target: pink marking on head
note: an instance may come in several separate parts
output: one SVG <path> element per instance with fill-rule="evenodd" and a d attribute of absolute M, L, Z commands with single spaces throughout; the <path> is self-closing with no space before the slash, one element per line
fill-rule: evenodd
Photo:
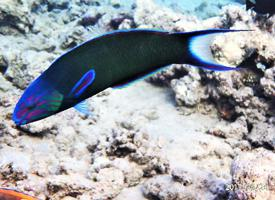
<path fill-rule="evenodd" d="M 33 100 L 34 97 L 32 96 L 30 96 L 25 100 L 29 101 Z"/>
<path fill-rule="evenodd" d="M 24 108 L 22 109 L 16 113 L 16 117 L 19 118 L 23 117 L 28 111 L 28 109 L 26 108 Z"/>
<path fill-rule="evenodd" d="M 43 96 L 43 93 L 35 97 L 34 102 L 38 102 Z"/>
<path fill-rule="evenodd" d="M 36 106 L 40 106 L 47 103 L 47 101 L 45 100 L 42 101 L 37 103 Z"/>
<path fill-rule="evenodd" d="M 32 117 L 41 115 L 44 111 L 45 110 L 34 110 L 34 111 L 29 113 L 26 117 L 26 119 L 31 119 Z"/>

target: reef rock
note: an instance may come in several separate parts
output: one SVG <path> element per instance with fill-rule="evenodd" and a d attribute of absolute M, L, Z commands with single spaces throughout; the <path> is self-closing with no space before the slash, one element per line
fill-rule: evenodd
<path fill-rule="evenodd" d="M 209 134 L 224 138 L 233 138 L 241 140 L 242 138 L 248 134 L 248 129 L 245 117 L 240 117 L 235 122 L 228 124 L 230 125 L 219 124 L 215 127 L 208 131 L 208 135 Z"/>
<path fill-rule="evenodd" d="M 275 96 L 275 83 L 274 79 L 275 75 L 275 66 L 274 66 L 271 68 L 266 70 L 265 73 L 264 77 L 262 79 L 261 77 L 260 83 L 264 91 L 264 94 L 268 97 L 274 98 Z"/>
<path fill-rule="evenodd" d="M 31 16 L 29 11 L 28 9 L 23 2 L 16 1 L 10 0 L 2 0 L 0 6 L 0 25 L 1 23 L 0 33 L 5 34 L 23 34 L 29 32 L 32 28 L 34 21 L 33 17 Z M 17 8 L 21 7 L 21 9 Z"/>
<path fill-rule="evenodd" d="M 257 147 L 260 146 L 266 147 L 267 148 L 273 150 L 275 149 L 275 134 L 274 136 L 275 131 L 275 127 L 273 124 L 263 123 L 265 122 L 260 122 L 256 124 L 255 125 L 247 137 L 248 139 L 252 144 L 253 145 Z"/>
<path fill-rule="evenodd" d="M 176 168 L 172 170 L 172 176 L 165 175 L 161 175 L 150 179 L 144 183 L 142 188 L 144 195 L 150 199 L 155 199 L 172 200 L 176 199 L 183 200 L 205 199 L 219 199 L 227 197 L 227 192 L 225 189 L 225 187 L 228 182 L 222 179 L 220 179 L 210 174 L 205 173 L 201 171 L 180 168 Z"/>
<path fill-rule="evenodd" d="M 201 86 L 200 80 L 200 76 L 196 70 L 195 68 L 194 70 L 190 70 L 189 74 L 179 79 L 175 79 L 171 81 L 171 86 L 173 90 L 175 93 L 175 97 L 176 101 L 179 106 L 183 106 L 182 105 L 191 107 L 196 105 L 201 102 L 202 99 L 207 99 L 208 96 L 207 96 L 205 92 L 205 88 Z"/>
<path fill-rule="evenodd" d="M 231 187 L 229 189 L 233 194 L 233 199 L 245 199 L 266 200 L 275 198 L 275 186 L 274 178 L 275 173 L 274 169 L 275 157 L 273 153 L 262 148 L 260 148 L 250 152 L 242 153 L 234 159 L 231 169 L 232 177 L 233 178 Z"/>
<path fill-rule="evenodd" d="M 177 182 L 173 182 L 171 178 L 169 177 L 157 177 L 153 179 L 151 179 L 145 183 L 143 190 L 144 195 L 151 199 L 155 199 L 172 200 L 176 199 L 180 200 L 187 199 L 191 200 L 196 198 L 191 194 L 187 193 L 183 185 Z"/>
<path fill-rule="evenodd" d="M 169 169 L 169 165 L 168 161 L 162 153 L 160 147 L 151 143 L 148 134 L 140 132 L 131 125 L 130 126 L 124 125 L 128 123 L 121 123 L 118 129 L 114 129 L 111 137 L 106 138 L 102 138 L 98 143 L 96 147 L 92 150 L 93 154 L 92 160 L 96 160 L 98 156 L 106 155 L 107 156 L 122 158 L 126 158 L 130 161 L 134 162 L 143 170 L 142 176 L 154 176 L 152 175 L 167 173 Z M 137 171 L 130 168 L 126 169 L 123 166 L 122 169 L 127 175 L 127 179 L 130 185 L 137 179 L 139 179 L 141 173 L 138 169 Z M 116 159 L 112 165 L 117 165 L 119 162 L 125 166 L 122 161 L 120 162 Z M 132 174 L 132 175 L 128 174 L 130 173 L 136 173 L 136 175 Z"/>

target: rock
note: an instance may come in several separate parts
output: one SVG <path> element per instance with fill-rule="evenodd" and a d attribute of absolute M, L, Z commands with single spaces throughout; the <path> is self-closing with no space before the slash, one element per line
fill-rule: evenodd
<path fill-rule="evenodd" d="M 240 117 L 234 122 L 226 126 L 224 124 L 218 125 L 215 127 L 207 131 L 209 132 L 206 133 L 213 135 L 224 138 L 233 138 L 241 140 L 242 138 L 248 134 L 248 129 L 245 117 Z"/>
<path fill-rule="evenodd" d="M 275 180 L 274 176 L 275 172 L 272 164 L 275 162 L 275 157 L 273 153 L 262 148 L 259 148 L 251 152 L 242 153 L 234 159 L 231 169 L 232 177 L 232 186 L 231 190 L 234 199 L 253 199 L 258 200 L 271 199 L 275 198 L 275 192 L 274 183 L 275 185 L 274 179 Z"/>
<path fill-rule="evenodd" d="M 275 131 L 275 127 L 274 125 L 261 122 L 260 122 L 256 124 L 255 124 L 251 131 L 248 135 L 247 137 L 253 146 L 259 147 L 259 146 L 267 148 L 273 150 L 275 149 L 275 134 L 274 136 Z"/>
<path fill-rule="evenodd" d="M 104 156 L 99 156 L 101 157 L 97 157 L 93 159 L 93 166 L 96 171 L 98 171 L 103 168 L 108 167 L 111 165 L 111 162 L 108 157 Z"/>
<path fill-rule="evenodd" d="M 153 27 L 169 31 L 176 30 L 191 30 L 195 23 L 198 25 L 200 23 L 198 19 L 195 18 L 197 17 L 185 15 L 178 13 L 176 13 L 169 9 L 158 5 L 152 0 L 145 1 L 141 0 L 137 0 L 136 3 L 137 7 L 135 12 L 134 15 L 134 20 L 136 23 L 140 28 L 153 28 Z M 159 23 L 159 19 L 161 19 L 161 23 Z"/>
<path fill-rule="evenodd" d="M 32 28 L 34 21 L 33 17 L 31 16 L 29 11 L 26 8 L 23 2 L 18 1 L 6 0 L 5 0 L 1 2 L 0 9 L 0 22 L 1 24 L 0 33 L 5 35 L 22 33 L 20 34 L 23 34 L 29 32 Z M 22 9 L 17 9 L 20 8 Z"/>
<path fill-rule="evenodd" d="M 216 178 L 211 175 L 204 174 L 197 171 L 192 172 L 189 170 L 177 169 L 172 170 L 172 177 L 165 175 L 154 177 L 150 179 L 143 184 L 143 192 L 146 197 L 150 199 L 155 199 L 172 200 L 177 199 L 182 200 L 189 199 L 187 200 L 199 199 L 219 199 L 224 198 L 228 196 L 224 188 L 226 184 L 224 180 L 220 180 Z M 197 193 L 198 190 L 205 191 L 202 193 Z M 194 182 L 190 182 L 191 178 Z"/>
<path fill-rule="evenodd" d="M 0 73 L 0 91 L 7 92 L 13 88 L 10 82 L 8 82 Z M 1 101 L 3 101 L 2 98 Z M 3 104 L 3 102 L 0 103 Z"/>
<path fill-rule="evenodd" d="M 248 87 L 243 87 L 245 88 L 241 88 L 233 93 L 233 97 L 238 104 L 243 107 L 248 107 L 250 104 L 251 100 L 254 95 L 252 88 Z"/>
<path fill-rule="evenodd" d="M 126 122 L 119 123 L 118 128 L 113 130 L 113 135 L 106 141 L 107 138 L 102 138 L 102 140 L 99 140 L 96 147 L 95 147 L 92 160 L 97 160 L 97 155 L 104 155 L 121 158 L 126 158 L 140 166 L 143 172 L 143 176 L 154 176 L 152 175 L 167 173 L 169 169 L 169 162 L 162 153 L 161 149 L 158 145 L 151 142 L 150 139 L 146 133 L 139 132 L 135 126 L 130 123 Z M 139 178 L 139 170 L 134 173 L 138 173 L 132 178 L 134 179 Z"/>
<path fill-rule="evenodd" d="M 96 25 L 98 21 L 102 16 L 102 14 L 98 13 L 94 14 L 93 12 L 93 15 L 87 14 L 84 16 L 82 18 L 79 22 L 79 24 L 85 27 L 88 26 L 92 26 Z"/>
<path fill-rule="evenodd" d="M 154 83 L 154 84 L 162 86 L 163 85 L 170 85 L 171 80 L 175 79 L 179 79 L 185 76 L 186 75 L 188 75 L 188 73 L 190 70 L 189 66 L 185 65 L 174 64 L 169 67 L 162 70 L 154 75 L 148 78 L 149 82 Z"/>
<path fill-rule="evenodd" d="M 75 29 L 70 33 L 65 34 L 67 35 L 63 35 L 63 38 L 61 38 L 61 48 L 63 49 L 67 49 L 72 48 L 81 43 L 85 40 L 83 36 L 84 35 L 84 31 L 82 27 L 79 27 Z"/>
<path fill-rule="evenodd" d="M 71 194 L 75 194 L 75 196 L 77 196 L 84 192 L 83 191 L 87 190 L 92 189 L 92 186 L 87 179 L 82 179 L 84 178 L 79 179 L 80 177 L 77 178 L 76 176 L 70 176 L 58 175 L 60 176 L 55 176 L 51 177 L 47 184 L 47 189 L 51 195 L 53 199 L 60 199 L 70 195 Z"/>
<path fill-rule="evenodd" d="M 55 9 L 68 9 L 69 5 L 69 1 L 65 0 L 56 1 L 54 0 L 47 0 L 48 11 L 50 12 L 51 11 Z"/>
<path fill-rule="evenodd" d="M 264 92 L 264 94 L 268 97 L 274 98 L 275 96 L 275 84 L 274 80 L 275 74 L 275 67 L 273 67 L 271 68 L 266 70 L 265 73 L 264 77 L 260 80 L 261 87 L 263 88 Z"/>
<path fill-rule="evenodd" d="M 4 150 L 2 149 L 0 154 L 1 160 L 0 164 L 1 168 L 4 168 L 12 164 L 12 170 L 10 170 L 14 173 L 19 173 L 25 174 L 31 171 L 30 170 L 31 159 L 29 154 L 22 152 L 19 151 L 14 148 L 5 148 Z M 24 162 L 20 162 L 23 160 L 24 160 Z"/>
<path fill-rule="evenodd" d="M 4 74 L 6 71 L 8 67 L 8 64 L 7 59 L 4 55 L 0 55 L 0 72 Z"/>
<path fill-rule="evenodd" d="M 62 198 L 62 200 L 75 200 L 77 199 L 69 196 L 65 196 L 67 197 Z"/>
<path fill-rule="evenodd" d="M 112 167 L 113 166 L 121 170 L 123 173 L 125 177 L 125 183 L 129 185 L 130 186 L 134 186 L 138 184 L 143 176 L 143 172 L 141 167 L 140 167 L 136 164 L 120 158 L 116 158 L 112 163 Z"/>
<path fill-rule="evenodd" d="M 11 80 L 14 85 L 22 89 L 26 88 L 34 78 L 41 74 L 43 70 L 45 70 L 49 65 L 52 58 L 52 55 L 46 52 L 39 52 L 31 50 L 27 51 L 23 51 L 20 55 L 13 58 L 9 61 L 10 63 L 13 67 L 9 67 L 5 75 L 7 78 Z"/>
<path fill-rule="evenodd" d="M 97 175 L 96 173 L 95 180 L 99 183 L 95 185 L 95 192 L 92 191 L 92 198 L 97 199 L 109 199 L 113 198 L 119 194 L 123 188 L 124 184 L 124 177 L 123 172 L 118 169 L 114 168 L 110 167 L 112 168 L 105 168 L 100 170 L 98 174 Z"/>
<path fill-rule="evenodd" d="M 252 149 L 250 142 L 249 142 L 246 140 L 236 141 L 236 139 L 232 138 L 228 138 L 226 139 L 226 143 L 227 143 L 233 148 L 235 152 L 246 151 L 248 151 Z"/>
<path fill-rule="evenodd" d="M 183 184 L 185 186 L 191 185 L 193 183 L 189 176 L 188 172 L 182 169 L 178 168 L 174 169 L 172 171 L 172 176 L 174 180 L 178 182 Z"/>
<path fill-rule="evenodd" d="M 180 200 L 192 200 L 196 197 L 186 191 L 183 185 L 177 182 L 173 182 L 171 178 L 169 177 L 163 176 L 165 177 L 156 177 L 146 182 L 143 187 L 143 191 L 144 195 L 150 199 L 154 199 L 173 200 L 175 199 Z"/>
<path fill-rule="evenodd" d="M 122 171 L 118 170 L 120 169 L 112 168 L 103 168 L 102 170 L 101 168 L 98 174 L 96 174 L 95 180 L 98 182 L 103 182 L 112 183 L 115 185 L 113 186 L 120 187 L 118 186 L 122 187 L 124 183 L 124 177 Z"/>
<path fill-rule="evenodd" d="M 179 106 L 187 106 L 192 107 L 198 104 L 202 100 L 207 98 L 207 96 L 205 92 L 205 88 L 201 85 L 200 81 L 200 77 L 198 73 L 196 72 L 192 72 L 194 73 L 189 73 L 189 75 L 184 77 L 180 79 L 179 80 L 175 79 L 171 81 L 171 86 L 175 94 L 176 101 Z"/>

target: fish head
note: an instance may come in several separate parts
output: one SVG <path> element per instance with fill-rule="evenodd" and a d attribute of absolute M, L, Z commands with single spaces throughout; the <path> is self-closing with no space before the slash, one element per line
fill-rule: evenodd
<path fill-rule="evenodd" d="M 16 125 L 21 126 L 19 125 L 24 125 L 47 117 L 52 115 L 58 112 L 62 104 L 63 99 L 63 95 L 55 89 L 48 83 L 38 78 L 26 89 L 16 105 L 13 114 L 12 118 Z"/>

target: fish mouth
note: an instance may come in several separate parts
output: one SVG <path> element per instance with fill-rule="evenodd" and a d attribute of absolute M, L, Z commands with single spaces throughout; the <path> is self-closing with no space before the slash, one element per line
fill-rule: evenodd
<path fill-rule="evenodd" d="M 61 102 L 62 101 L 58 102 L 58 107 L 55 106 L 56 102 L 53 102 L 54 104 L 49 103 L 44 105 L 45 109 L 39 110 L 35 109 L 37 108 L 32 109 L 26 108 L 22 108 L 22 105 L 20 104 L 17 105 L 14 110 L 12 117 L 13 122 L 17 125 L 15 126 L 22 126 L 39 120 L 43 119 L 56 113 L 56 111 L 59 110 L 55 108 L 58 108 Z"/>
<path fill-rule="evenodd" d="M 12 118 L 13 122 L 17 125 L 15 126 L 20 126 L 28 124 L 27 123 L 27 121 L 23 118 L 18 118 L 17 116 L 17 112 L 14 112 Z M 27 112 L 25 115 L 28 114 Z"/>
<path fill-rule="evenodd" d="M 14 121 L 17 127 L 18 126 L 22 126 L 27 124 L 28 123 L 24 120 L 25 121 L 17 121 L 19 122 Z"/>
<path fill-rule="evenodd" d="M 13 112 L 12 118 L 13 122 L 17 125 L 15 126 L 20 126 L 25 125 L 31 122 L 26 119 L 26 116 L 30 113 L 30 109 L 29 111 L 28 109 L 23 107 L 22 109 L 22 103 L 19 99 L 19 102 L 17 103 Z"/>

